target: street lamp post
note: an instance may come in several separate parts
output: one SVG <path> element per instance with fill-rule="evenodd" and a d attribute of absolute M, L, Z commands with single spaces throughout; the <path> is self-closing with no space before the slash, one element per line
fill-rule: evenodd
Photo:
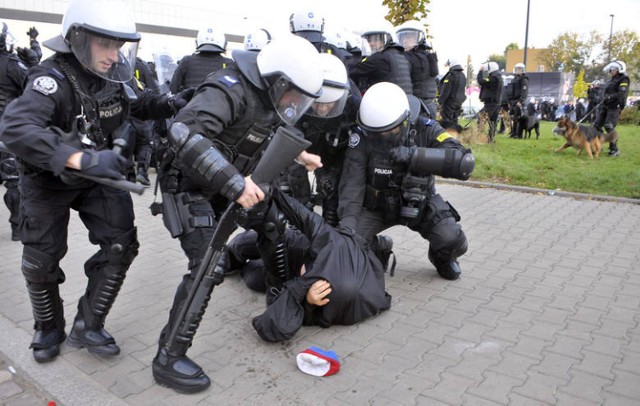
<path fill-rule="evenodd" d="M 613 26 L 614 14 L 610 14 L 611 20 L 610 35 L 609 39 L 608 56 L 608 61 L 611 61 L 611 54 L 612 38 Z"/>
<path fill-rule="evenodd" d="M 529 22 L 530 4 L 530 0 L 527 0 L 527 11 L 526 22 L 525 35 L 525 39 L 523 57 L 523 64 L 525 65 L 525 69 L 526 69 L 527 63 L 527 56 L 528 40 Z"/>

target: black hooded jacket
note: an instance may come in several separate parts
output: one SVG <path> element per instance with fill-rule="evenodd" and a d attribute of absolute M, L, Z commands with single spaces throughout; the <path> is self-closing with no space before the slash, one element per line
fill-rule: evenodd
<path fill-rule="evenodd" d="M 291 339 L 303 324 L 328 327 L 334 324 L 347 325 L 354 324 L 390 308 L 391 298 L 385 291 L 384 271 L 380 262 L 362 239 L 349 230 L 338 230 L 325 223 L 324 219 L 316 213 L 310 211 L 295 199 L 275 190 L 274 195 L 275 202 L 292 224 L 299 229 L 310 242 L 306 272 L 301 276 L 286 282 L 283 290 L 263 314 L 253 319 L 253 327 L 264 341 L 277 342 Z M 330 302 L 323 306 L 313 306 L 306 302 L 307 289 L 320 278 L 331 283 L 332 291 L 328 297 Z"/>

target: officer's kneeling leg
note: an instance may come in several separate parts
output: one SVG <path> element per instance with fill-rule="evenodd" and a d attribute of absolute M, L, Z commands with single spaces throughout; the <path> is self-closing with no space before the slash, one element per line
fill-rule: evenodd
<path fill-rule="evenodd" d="M 27 287 L 32 307 L 36 330 L 30 348 L 33 348 L 33 354 L 36 361 L 40 363 L 49 361 L 55 358 L 60 352 L 59 344 L 63 342 L 66 337 L 64 329 L 65 325 L 64 312 L 61 299 L 59 295 L 59 283 L 63 282 L 65 277 L 56 260 L 50 256 L 29 246 L 25 246 L 23 252 L 22 271 L 27 283 Z"/>
<path fill-rule="evenodd" d="M 459 217 L 456 211 L 449 203 L 444 201 L 439 195 L 434 195 L 428 203 L 428 207 L 424 222 L 419 227 L 419 231 L 423 237 L 429 240 L 430 244 L 429 252 L 428 256 L 430 261 L 436 268 L 439 275 L 445 279 L 454 280 L 460 278 L 461 272 L 457 259 L 467 251 L 468 247 L 467 239 L 458 222 Z"/>

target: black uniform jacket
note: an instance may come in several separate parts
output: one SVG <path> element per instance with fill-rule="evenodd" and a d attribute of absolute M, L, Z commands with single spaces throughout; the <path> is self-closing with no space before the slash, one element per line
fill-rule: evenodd
<path fill-rule="evenodd" d="M 39 171 L 45 171 L 43 185 L 52 188 L 69 188 L 57 177 L 64 169 L 69 157 L 80 149 L 64 143 L 59 133 L 50 127 L 55 126 L 65 132 L 70 132 L 77 116 L 81 114 L 81 104 L 66 77 L 58 68 L 54 58 L 59 57 L 66 61 L 76 76 L 77 80 L 93 98 L 96 93 L 105 91 L 106 87 L 116 87 L 121 90 L 123 85 L 108 82 L 85 70 L 71 54 L 56 55 L 29 70 L 22 96 L 18 97 L 7 107 L 0 123 L 0 138 L 11 152 Z M 142 119 L 149 119 L 170 117 L 173 112 L 164 95 L 155 95 L 145 91 L 137 95 L 138 99 L 129 105 L 131 114 Z"/>
<path fill-rule="evenodd" d="M 388 159 L 390 147 L 380 147 L 379 141 L 372 136 L 354 134 L 351 139 L 345 157 L 342 176 L 339 187 L 339 194 L 340 198 L 338 212 L 342 226 L 352 229 L 357 229 L 357 225 L 363 206 L 368 181 L 368 175 L 371 171 L 370 167 L 378 158 L 382 160 Z M 410 140 L 404 142 L 403 145 L 432 148 L 452 148 L 466 151 L 465 147 L 442 128 L 437 122 L 421 115 L 413 126 L 416 133 Z"/>
<path fill-rule="evenodd" d="M 384 273 L 382 265 L 373 252 L 365 245 L 363 240 L 347 230 L 338 230 L 325 223 L 321 216 L 309 210 L 296 200 L 276 190 L 274 197 L 277 204 L 291 223 L 304 233 L 311 243 L 309 253 L 310 259 L 306 265 L 306 272 L 301 276 L 285 283 L 283 291 L 263 314 L 253 319 L 253 326 L 263 340 L 273 342 L 291 339 L 303 324 L 319 325 L 323 327 L 328 327 L 334 324 L 349 325 L 356 323 L 390 308 L 391 298 L 385 291 Z M 319 307 L 310 305 L 305 300 L 308 288 L 316 281 L 322 279 L 331 283 L 332 291 L 328 297 L 330 303 Z"/>

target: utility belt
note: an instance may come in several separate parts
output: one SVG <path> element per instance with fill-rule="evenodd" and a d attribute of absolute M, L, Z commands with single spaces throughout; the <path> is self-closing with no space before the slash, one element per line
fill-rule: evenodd
<path fill-rule="evenodd" d="M 383 212 L 386 222 L 395 222 L 400 219 L 406 222 L 411 222 L 418 221 L 423 217 L 427 203 L 433 194 L 433 181 L 431 177 L 422 177 L 406 174 L 403 178 L 401 188 L 395 188 L 379 189 L 369 185 L 366 186 L 365 195 L 363 206 L 367 209 L 373 211 L 379 211 Z"/>

